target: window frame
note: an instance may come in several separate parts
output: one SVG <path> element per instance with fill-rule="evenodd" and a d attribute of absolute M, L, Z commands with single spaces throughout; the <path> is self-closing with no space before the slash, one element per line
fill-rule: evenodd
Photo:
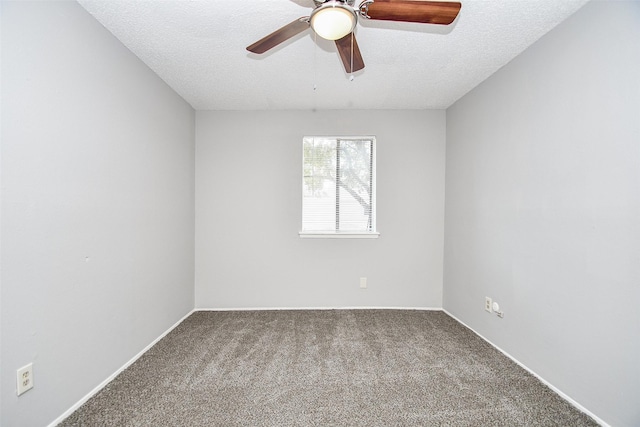
<path fill-rule="evenodd" d="M 371 135 L 305 135 L 302 139 L 302 178 L 301 182 L 302 186 L 301 221 L 301 229 L 298 234 L 300 238 L 338 238 L 373 239 L 378 238 L 380 234 L 377 229 L 376 219 L 377 207 L 376 192 L 377 194 L 377 140 L 375 136 Z M 303 222 L 304 218 L 302 217 L 304 202 L 304 159 L 304 140 L 314 138 L 319 138 L 335 140 L 363 140 L 372 142 L 371 169 L 371 185 L 372 189 L 371 200 L 371 225 L 372 231 L 356 231 L 328 230 L 316 231 L 302 230 Z"/>

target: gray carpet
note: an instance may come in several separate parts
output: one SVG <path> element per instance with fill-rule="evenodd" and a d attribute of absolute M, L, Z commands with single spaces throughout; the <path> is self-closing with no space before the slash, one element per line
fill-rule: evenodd
<path fill-rule="evenodd" d="M 315 311 L 195 312 L 60 425 L 69 426 L 596 426 L 594 421 L 574 408 L 539 381 L 443 312 L 400 310 L 331 310 Z"/>

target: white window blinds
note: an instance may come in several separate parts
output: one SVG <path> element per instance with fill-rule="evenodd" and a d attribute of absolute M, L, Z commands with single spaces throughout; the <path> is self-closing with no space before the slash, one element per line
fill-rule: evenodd
<path fill-rule="evenodd" d="M 302 233 L 323 233 L 327 234 L 350 233 L 375 233 L 375 139 L 371 137 L 304 137 L 303 142 L 303 192 Z"/>

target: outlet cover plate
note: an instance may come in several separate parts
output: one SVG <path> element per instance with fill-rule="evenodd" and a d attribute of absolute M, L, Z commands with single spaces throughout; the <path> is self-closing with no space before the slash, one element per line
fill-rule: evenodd
<path fill-rule="evenodd" d="M 33 375 L 33 364 L 31 363 L 17 370 L 17 395 L 19 396 L 29 390 L 33 388 L 34 384 Z"/>

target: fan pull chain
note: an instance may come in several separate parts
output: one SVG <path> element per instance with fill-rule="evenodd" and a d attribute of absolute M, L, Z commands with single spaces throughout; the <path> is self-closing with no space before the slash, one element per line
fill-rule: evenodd
<path fill-rule="evenodd" d="M 351 35 L 351 42 L 350 57 L 351 55 L 350 62 L 351 62 L 350 67 L 350 78 L 349 76 L 350 81 L 353 81 L 354 78 L 353 73 L 353 58 L 354 38 L 354 34 L 352 30 Z"/>
<path fill-rule="evenodd" d="M 318 47 L 317 42 L 317 33 L 314 32 L 314 49 L 313 66 L 314 70 L 313 85 L 313 90 L 316 91 L 317 89 L 317 51 Z"/>
<path fill-rule="evenodd" d="M 351 48 L 350 57 L 351 55 L 350 62 L 350 73 L 349 80 L 352 81 L 354 80 L 353 69 L 353 59 L 354 39 L 354 34 L 352 31 L 351 36 Z"/>

